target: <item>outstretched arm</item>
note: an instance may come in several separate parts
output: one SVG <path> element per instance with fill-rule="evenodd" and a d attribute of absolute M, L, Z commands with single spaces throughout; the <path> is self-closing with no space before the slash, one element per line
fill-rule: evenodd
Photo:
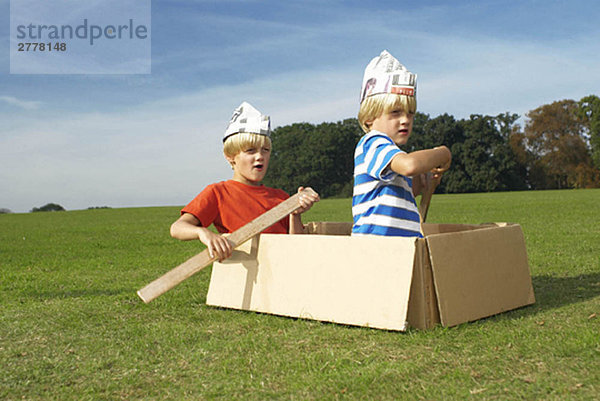
<path fill-rule="evenodd" d="M 390 169 L 399 174 L 406 176 L 414 176 L 425 173 L 430 172 L 434 173 L 434 178 L 439 178 L 450 167 L 451 161 L 451 152 L 445 145 L 431 149 L 421 150 L 409 153 L 402 153 L 395 155 L 390 164 Z"/>

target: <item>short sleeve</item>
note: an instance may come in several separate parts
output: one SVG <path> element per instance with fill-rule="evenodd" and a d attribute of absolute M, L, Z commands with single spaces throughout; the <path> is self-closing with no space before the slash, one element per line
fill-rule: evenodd
<path fill-rule="evenodd" d="M 200 222 L 203 227 L 208 227 L 213 223 L 217 215 L 219 209 L 218 204 L 218 198 L 216 195 L 215 190 L 213 185 L 209 185 L 189 203 L 181 210 L 181 214 L 185 213 L 189 213 L 195 216 Z"/>
<path fill-rule="evenodd" d="M 365 144 L 365 161 L 366 173 L 372 177 L 384 181 L 390 181 L 396 174 L 388 168 L 394 156 L 404 152 L 397 147 L 389 138 L 378 135 L 368 139 Z"/>

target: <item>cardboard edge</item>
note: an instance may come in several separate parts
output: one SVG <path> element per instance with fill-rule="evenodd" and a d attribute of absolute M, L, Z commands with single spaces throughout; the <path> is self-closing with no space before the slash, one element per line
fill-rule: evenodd
<path fill-rule="evenodd" d="M 415 253 L 415 257 L 413 269 L 413 276 L 410 293 L 407 318 L 409 326 L 418 329 L 431 329 L 440 323 L 440 318 L 431 265 L 426 240 L 422 238 L 416 240 Z"/>

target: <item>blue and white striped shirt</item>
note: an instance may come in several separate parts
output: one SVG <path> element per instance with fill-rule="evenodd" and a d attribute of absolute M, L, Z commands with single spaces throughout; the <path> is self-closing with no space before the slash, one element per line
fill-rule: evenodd
<path fill-rule="evenodd" d="M 392 171 L 389 166 L 393 157 L 399 153 L 405 153 L 386 135 L 377 131 L 371 131 L 362 137 L 355 150 L 354 161 L 354 182 L 352 211 L 354 223 L 352 230 L 352 235 L 378 235 L 387 236 L 422 237 L 420 230 L 420 219 L 417 206 L 412 191 L 412 182 L 411 178 L 403 176 Z"/>

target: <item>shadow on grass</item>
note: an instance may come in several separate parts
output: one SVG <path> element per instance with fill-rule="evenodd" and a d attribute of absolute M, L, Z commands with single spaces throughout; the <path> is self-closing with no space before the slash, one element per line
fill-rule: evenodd
<path fill-rule="evenodd" d="M 600 296 L 600 273 L 592 273 L 575 276 L 567 277 L 559 277 L 547 275 L 537 276 L 532 276 L 532 283 L 534 290 L 536 301 L 534 304 L 510 310 L 481 320 L 499 318 L 510 319 L 519 318 L 525 316 L 534 316 L 541 312 L 573 304 L 580 303 L 593 298 Z"/>
<path fill-rule="evenodd" d="M 539 309 L 548 309 L 557 308 L 566 305 L 581 302 L 595 297 L 600 296 L 600 273 L 592 273 L 569 277 L 557 277 L 546 275 L 533 277 L 532 280 L 536 298 L 536 304 Z"/>

